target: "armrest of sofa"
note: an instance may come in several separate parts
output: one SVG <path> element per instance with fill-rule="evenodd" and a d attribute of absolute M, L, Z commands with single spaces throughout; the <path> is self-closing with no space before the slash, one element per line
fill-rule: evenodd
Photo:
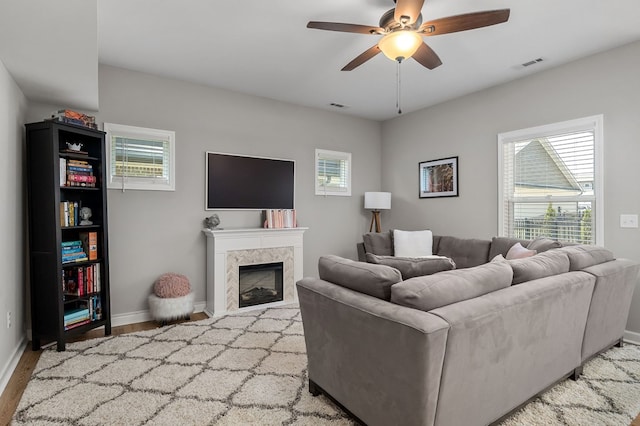
<path fill-rule="evenodd" d="M 620 340 L 623 336 L 630 308 L 633 293 L 638 281 L 638 274 L 640 266 L 637 262 L 626 259 L 618 259 L 586 267 L 583 271 L 595 276 L 596 280 L 587 321 L 582 348 L 582 358 L 583 362 Z"/>
<path fill-rule="evenodd" d="M 298 294 L 308 356 L 309 378 L 367 424 L 395 424 L 401 420 L 404 425 L 433 425 L 449 324 L 432 314 L 397 305 L 315 278 L 305 278 L 297 283 Z"/>

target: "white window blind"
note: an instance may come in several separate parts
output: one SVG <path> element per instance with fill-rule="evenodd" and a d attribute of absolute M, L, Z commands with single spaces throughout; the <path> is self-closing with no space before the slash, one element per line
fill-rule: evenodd
<path fill-rule="evenodd" d="M 108 187 L 122 189 L 161 190 L 175 190 L 175 178 L 174 174 L 175 166 L 175 133 L 171 131 L 144 128 L 105 123 L 105 129 L 107 136 L 109 167 L 109 176 Z"/>
<path fill-rule="evenodd" d="M 315 156 L 316 195 L 326 195 L 351 196 L 351 153 L 316 149 Z"/>
<path fill-rule="evenodd" d="M 542 236 L 562 241 L 589 244 L 602 244 L 602 191 L 601 160 L 602 117 L 598 116 L 513 132 L 499 135 L 500 199 L 500 235 L 524 239 L 531 239 Z"/>

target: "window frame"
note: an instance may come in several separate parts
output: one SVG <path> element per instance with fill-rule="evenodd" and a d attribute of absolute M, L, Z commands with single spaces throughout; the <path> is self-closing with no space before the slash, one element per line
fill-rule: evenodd
<path fill-rule="evenodd" d="M 507 144 L 530 139 L 542 138 L 578 131 L 592 131 L 594 135 L 594 190 L 593 201 L 595 205 L 594 214 L 595 238 L 594 243 L 598 245 L 604 245 L 604 152 L 603 114 L 576 119 L 507 132 L 499 133 L 497 138 L 498 146 L 498 235 L 506 237 L 505 226 L 505 203 L 514 201 L 505 200 L 504 185 L 504 146 Z M 531 197 L 530 202 L 550 202 L 575 201 L 577 197 L 573 196 L 565 197 Z"/>
<path fill-rule="evenodd" d="M 315 149 L 315 157 L 314 164 L 315 174 L 314 178 L 315 182 L 315 195 L 330 196 L 352 196 L 352 154 L 347 152 L 336 151 L 321 149 Z M 330 160 L 336 160 L 345 161 L 347 165 L 346 170 L 346 175 L 344 179 L 346 186 L 344 190 L 336 190 L 332 188 L 327 189 L 327 186 L 319 184 L 319 179 L 320 173 L 319 162 L 321 159 Z"/>
<path fill-rule="evenodd" d="M 106 136 L 106 154 L 107 170 L 105 174 L 107 179 L 107 189 L 132 190 L 175 191 L 175 132 L 173 131 L 110 123 L 104 122 L 104 129 Z M 168 143 L 168 156 L 169 160 L 168 175 L 168 179 L 161 181 L 155 178 L 147 177 L 121 176 L 113 175 L 111 166 L 112 150 L 116 148 L 112 146 L 112 137 L 122 137 L 134 139 L 148 139 L 162 141 Z"/>

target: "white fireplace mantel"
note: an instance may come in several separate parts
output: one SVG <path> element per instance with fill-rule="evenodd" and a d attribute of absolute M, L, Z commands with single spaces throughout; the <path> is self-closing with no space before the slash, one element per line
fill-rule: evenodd
<path fill-rule="evenodd" d="M 239 266 L 243 265 L 282 261 L 284 266 L 284 303 L 289 303 L 297 301 L 297 294 L 295 290 L 295 282 L 303 278 L 303 233 L 309 228 L 299 227 L 297 228 L 280 228 L 276 229 L 254 228 L 228 229 L 204 229 L 203 232 L 207 238 L 206 279 L 207 283 L 206 292 L 206 305 L 205 312 L 210 316 L 219 316 L 231 311 L 238 310 L 237 278 Z M 266 306 L 271 304 L 259 305 Z"/>

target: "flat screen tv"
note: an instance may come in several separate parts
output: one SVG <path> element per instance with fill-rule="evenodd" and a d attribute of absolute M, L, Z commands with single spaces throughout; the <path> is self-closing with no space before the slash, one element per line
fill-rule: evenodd
<path fill-rule="evenodd" d="M 291 160 L 238 155 L 212 152 L 206 152 L 206 210 L 215 210 L 219 209 L 238 210 L 289 209 L 294 209 L 295 177 L 295 162 Z"/>

